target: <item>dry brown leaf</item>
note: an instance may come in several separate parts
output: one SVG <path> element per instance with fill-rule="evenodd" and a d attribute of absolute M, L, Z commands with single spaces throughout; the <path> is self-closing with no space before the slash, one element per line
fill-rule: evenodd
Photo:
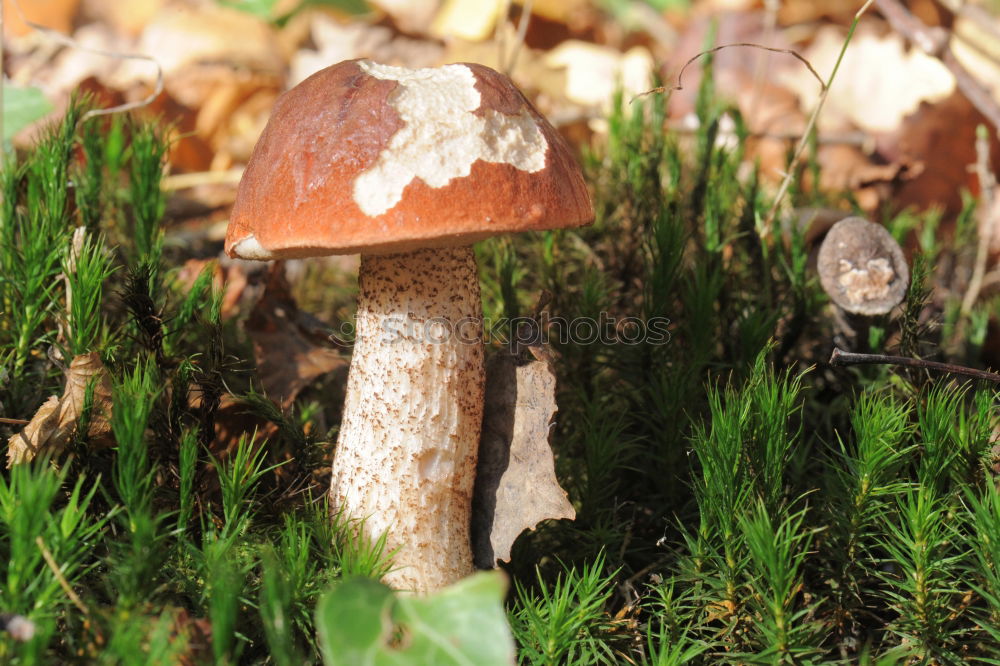
<path fill-rule="evenodd" d="M 819 2 L 812 0 L 784 0 L 779 4 L 778 15 L 779 22 L 784 25 L 806 24 L 826 20 L 841 25 L 848 25 L 857 11 L 864 3 L 858 0 L 826 0 Z M 919 0 L 910 4 L 919 4 Z"/>
<path fill-rule="evenodd" d="M 437 11 L 441 0 L 369 0 L 369 5 L 379 9 L 389 16 L 397 27 L 402 31 L 413 34 L 426 33 L 430 24 Z"/>
<path fill-rule="evenodd" d="M 669 111 L 671 118 L 684 118 L 695 112 L 705 59 L 699 55 L 705 50 L 708 38 L 713 36 L 715 45 L 746 43 L 758 44 L 785 50 L 794 46 L 781 31 L 769 34 L 763 11 L 742 11 L 695 17 L 681 33 L 678 41 L 663 64 L 660 72 L 666 85 L 675 86 L 682 71 L 682 90 L 675 90 L 670 94 Z M 763 98 L 781 89 L 776 85 L 759 91 L 754 89 L 757 67 L 764 67 L 765 76 L 764 84 L 779 81 L 784 71 L 803 67 L 793 57 L 778 53 L 772 53 L 745 46 L 733 46 L 714 53 L 712 57 L 712 74 L 716 90 L 726 97 L 746 100 L 749 94 L 757 105 L 764 103 Z M 749 118 L 750 105 L 741 105 L 741 110 Z M 787 103 L 781 100 L 781 107 Z"/>
<path fill-rule="evenodd" d="M 993 15 L 983 7 L 972 5 L 962 8 L 955 18 L 953 28 L 953 37 L 949 44 L 957 61 L 963 65 L 973 77 L 992 93 L 995 100 L 1000 101 L 1000 18 Z"/>
<path fill-rule="evenodd" d="M 44 89 L 49 97 L 53 98 L 68 94 L 82 81 L 91 77 L 102 79 L 121 65 L 121 61 L 100 52 L 119 53 L 128 53 L 134 50 L 133 40 L 124 37 L 108 26 L 100 23 L 92 23 L 79 27 L 71 37 L 81 48 L 64 48 L 49 62 L 39 63 L 40 67 L 31 79 Z M 154 69 L 152 64 L 146 64 L 149 69 Z"/>
<path fill-rule="evenodd" d="M 79 0 L 21 0 L 16 4 L 11 0 L 3 0 L 4 18 L 3 31 L 6 36 L 22 36 L 31 32 L 32 28 L 21 19 L 22 15 L 29 21 L 64 34 L 70 32 L 79 4 Z"/>
<path fill-rule="evenodd" d="M 955 89 L 954 77 L 939 60 L 915 48 L 907 49 L 901 36 L 895 33 L 881 34 L 869 23 L 862 23 L 844 56 L 818 123 L 820 131 L 838 131 L 855 127 L 872 132 L 889 132 L 897 129 L 905 117 L 916 111 L 922 102 L 935 102 L 947 98 Z M 832 70 L 843 49 L 844 34 L 842 29 L 830 26 L 820 29 L 811 47 L 803 54 L 823 76 Z M 789 71 L 780 80 L 799 95 L 803 108 L 813 108 L 820 94 L 819 84 L 811 74 L 801 67 Z"/>
<path fill-rule="evenodd" d="M 215 437 L 210 446 L 210 453 L 217 459 L 225 459 L 233 453 L 243 438 L 252 443 L 254 448 L 262 446 L 277 433 L 277 426 L 249 409 L 246 403 L 228 393 L 221 397 L 220 405 L 215 415 L 214 426 Z"/>
<path fill-rule="evenodd" d="M 177 663 L 181 666 L 194 666 L 207 663 L 211 660 L 212 628 L 210 619 L 206 618 L 192 617 L 186 609 L 178 608 L 174 616 L 172 626 L 172 636 L 184 636 L 185 647 L 177 658 Z"/>
<path fill-rule="evenodd" d="M 963 94 L 956 92 L 937 104 L 922 104 L 916 112 L 906 117 L 898 131 L 877 138 L 877 153 L 882 162 L 904 164 L 913 177 L 897 179 L 889 196 L 894 207 L 901 210 L 910 207 L 920 210 L 936 207 L 943 210 L 946 229 L 949 220 L 962 209 L 962 190 L 967 189 L 975 194 L 978 190 L 978 181 L 973 170 L 967 168 L 976 162 L 975 146 L 977 125 L 988 122 Z M 992 133 L 990 150 L 993 171 L 1000 171 L 1000 141 Z"/>
<path fill-rule="evenodd" d="M 445 0 L 430 26 L 430 34 L 443 39 L 458 38 L 470 41 L 482 41 L 492 36 L 497 22 L 501 17 L 502 12 L 507 8 L 505 0 Z"/>
<path fill-rule="evenodd" d="M 309 30 L 310 40 L 315 49 L 303 49 L 295 53 L 291 59 L 289 85 L 295 85 L 314 73 L 334 63 L 357 58 L 367 58 L 386 64 L 413 67 L 425 67 L 439 65 L 445 50 L 436 41 L 416 39 L 400 35 L 386 26 L 364 23 L 339 21 L 326 14 L 317 12 L 309 15 Z"/>
<path fill-rule="evenodd" d="M 108 25 L 117 32 L 132 36 L 138 35 L 156 14 L 165 5 L 167 0 L 130 0 L 126 3 L 119 0 L 83 0 L 82 9 L 85 18 L 95 20 Z"/>
<path fill-rule="evenodd" d="M 564 94 L 568 99 L 578 104 L 599 107 L 607 111 L 617 89 L 622 87 L 624 98 L 628 99 L 652 87 L 654 65 L 652 56 L 644 46 L 636 46 L 623 53 L 609 47 L 576 40 L 566 40 L 543 57 L 545 64 L 555 69 L 566 69 L 566 86 Z"/>
<path fill-rule="evenodd" d="M 318 377 L 346 366 L 347 360 L 332 344 L 330 329 L 314 318 L 298 309 L 285 276 L 284 262 L 275 262 L 269 270 L 265 290 L 248 317 L 245 327 L 253 343 L 259 380 L 266 394 L 284 408 L 290 407 L 299 392 Z"/>
<path fill-rule="evenodd" d="M 206 63 L 226 63 L 234 71 L 241 69 L 277 73 L 283 70 L 284 64 L 281 60 L 274 31 L 266 22 L 245 12 L 211 3 L 204 3 L 194 6 L 166 6 L 153 17 L 141 34 L 135 50 L 154 57 L 162 69 L 169 91 L 172 75 L 188 66 Z M 118 73 L 124 88 L 136 81 L 153 82 L 156 72 L 147 62 L 127 61 Z"/>
<path fill-rule="evenodd" d="M 213 290 L 223 290 L 221 313 L 223 321 L 227 320 L 237 313 L 240 302 L 248 283 L 247 276 L 242 265 L 234 262 L 224 266 L 213 259 L 201 259 L 191 258 L 184 263 L 177 275 L 177 280 L 185 291 L 189 290 L 194 284 L 197 278 L 206 267 L 212 264 L 212 278 Z"/>
<path fill-rule="evenodd" d="M 111 385 L 109 376 L 97 353 L 93 352 L 73 358 L 66 375 L 66 382 L 62 397 L 51 396 L 37 411 L 35 415 L 22 431 L 11 437 L 8 442 L 8 466 L 30 461 L 41 454 L 56 454 L 64 448 L 76 433 L 77 422 L 80 417 L 88 384 L 92 381 L 96 382 L 93 392 L 93 403 L 87 436 L 98 441 L 110 438 Z"/>
<path fill-rule="evenodd" d="M 477 567 L 493 568 L 498 560 L 509 561 L 511 547 L 518 536 L 526 529 L 533 529 L 542 521 L 548 519 L 575 518 L 575 511 L 556 479 L 553 454 L 549 442 L 549 433 L 557 407 L 555 399 L 556 379 L 547 363 L 535 361 L 520 365 L 514 356 L 504 353 L 493 356 L 488 362 L 483 429 L 479 452 L 472 524 L 473 548 Z"/>

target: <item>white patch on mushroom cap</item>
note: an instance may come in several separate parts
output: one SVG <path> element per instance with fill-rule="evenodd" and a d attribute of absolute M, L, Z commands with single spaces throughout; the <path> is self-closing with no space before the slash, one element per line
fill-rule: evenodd
<path fill-rule="evenodd" d="M 836 280 L 844 290 L 847 300 L 854 304 L 884 299 L 889 295 L 890 285 L 896 274 L 887 258 L 880 257 L 867 260 L 865 265 L 857 267 L 845 259 L 840 260 L 840 274 Z"/>
<path fill-rule="evenodd" d="M 252 233 L 235 244 L 233 248 L 233 252 L 236 257 L 246 260 L 252 260 L 267 261 L 274 258 L 273 253 L 262 246 Z"/>
<path fill-rule="evenodd" d="M 466 65 L 448 65 L 438 68 L 411 69 L 360 61 L 359 66 L 368 74 L 380 79 L 397 81 L 399 85 L 390 95 L 389 102 L 400 116 L 404 126 L 394 134 L 374 165 L 357 177 L 354 184 L 353 199 L 368 217 L 383 214 L 401 200 L 405 187 L 417 178 L 434 188 L 443 187 L 455 178 L 469 176 L 473 162 L 480 161 L 511 164 L 518 169 L 532 173 L 544 169 L 547 141 L 527 108 L 514 117 L 487 108 L 482 116 L 473 114 L 481 104 L 481 95 L 475 87 L 476 77 Z"/>

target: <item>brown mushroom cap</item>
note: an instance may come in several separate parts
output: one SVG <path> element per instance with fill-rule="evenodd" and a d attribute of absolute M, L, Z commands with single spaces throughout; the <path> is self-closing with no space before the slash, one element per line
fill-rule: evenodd
<path fill-rule="evenodd" d="M 850 217 L 837 222 L 829 231 L 820 247 L 817 266 L 823 288 L 834 302 L 848 312 L 870 316 L 888 313 L 903 300 L 909 281 L 909 268 L 901 248 L 885 228 L 858 217 Z"/>
<path fill-rule="evenodd" d="M 240 183 L 224 246 L 229 255 L 254 260 L 331 254 L 404 252 L 424 247 L 463 245 L 500 233 L 579 226 L 593 221 L 593 211 L 582 174 L 564 141 L 507 77 L 477 63 L 413 70 L 359 60 L 342 62 L 316 73 L 279 98 Z"/>

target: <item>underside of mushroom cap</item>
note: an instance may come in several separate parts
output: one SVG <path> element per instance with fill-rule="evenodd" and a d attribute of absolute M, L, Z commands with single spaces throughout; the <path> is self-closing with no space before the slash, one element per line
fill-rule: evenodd
<path fill-rule="evenodd" d="M 418 248 L 463 245 L 500 233 L 580 226 L 593 221 L 593 211 L 582 174 L 565 142 L 506 77 L 482 65 L 462 63 L 436 68 L 411 70 L 359 60 L 340 63 L 315 74 L 280 97 L 242 178 L 226 238 L 226 253 L 246 259 L 267 259 L 334 254 L 407 252 Z"/>

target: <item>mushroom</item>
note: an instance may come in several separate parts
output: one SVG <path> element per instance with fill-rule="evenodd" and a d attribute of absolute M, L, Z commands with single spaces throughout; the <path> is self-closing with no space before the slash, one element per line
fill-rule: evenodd
<path fill-rule="evenodd" d="M 817 268 L 823 288 L 837 307 L 835 311 L 838 327 L 844 333 L 844 346 L 853 346 L 851 339 L 866 349 L 869 344 L 870 317 L 887 314 L 904 299 L 909 281 L 909 268 L 901 248 L 884 227 L 859 217 L 847 217 L 834 224 L 824 238 L 817 257 Z"/>
<path fill-rule="evenodd" d="M 410 69 L 359 60 L 340 63 L 316 73 L 279 98 L 240 183 L 227 234 L 226 251 L 230 256 L 256 260 L 361 253 L 356 333 L 343 416 L 332 468 L 331 497 L 333 508 L 361 521 L 366 539 L 382 536 L 397 566 L 385 579 L 395 587 L 423 592 L 444 586 L 473 571 L 469 532 L 472 495 L 483 409 L 484 377 L 481 300 L 472 242 L 501 233 L 580 226 L 593 221 L 593 209 L 582 175 L 565 142 L 505 76 L 479 64 L 452 64 L 437 68 Z"/>
<path fill-rule="evenodd" d="M 834 224 L 824 239 L 819 251 L 817 266 L 822 286 L 833 302 L 849 313 L 871 316 L 887 314 L 904 299 L 909 281 L 909 269 L 901 248 L 884 227 L 859 217 L 848 217 Z"/>

